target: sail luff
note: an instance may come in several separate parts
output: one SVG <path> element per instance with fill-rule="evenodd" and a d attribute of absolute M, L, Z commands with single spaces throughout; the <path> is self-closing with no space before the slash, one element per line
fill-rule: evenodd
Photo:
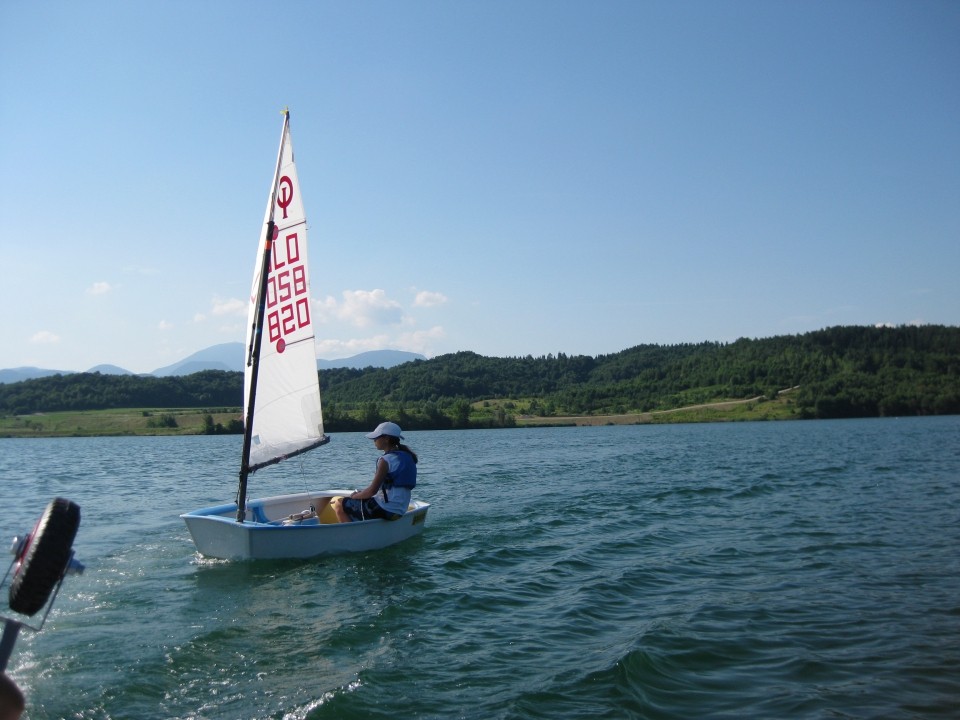
<path fill-rule="evenodd" d="M 237 497 L 237 521 L 242 523 L 245 518 L 245 507 L 248 475 L 252 472 L 249 462 L 253 433 L 253 420 L 256 402 L 257 379 L 259 372 L 259 357 L 262 345 L 262 322 L 266 301 L 266 286 L 268 282 L 268 272 L 273 235 L 275 226 L 272 218 L 267 224 L 261 274 L 261 284 L 258 302 L 257 320 L 253 333 L 253 341 L 248 360 L 247 370 L 251 375 L 251 379 L 247 401 L 245 427 Z"/>
<path fill-rule="evenodd" d="M 250 374 L 250 379 L 245 413 L 244 436 L 238 483 L 237 500 L 237 522 L 244 522 L 248 475 L 257 468 L 251 469 L 249 461 L 253 435 L 253 420 L 255 412 L 257 384 L 259 372 L 259 360 L 262 344 L 262 332 L 267 296 L 267 289 L 273 237 L 275 232 L 274 214 L 286 139 L 288 135 L 289 125 L 289 110 L 284 110 L 284 120 L 274 178 L 266 213 L 266 227 L 263 241 L 264 249 L 261 257 L 260 274 L 260 284 L 257 296 L 257 306 L 252 325 L 246 365 L 246 372 Z"/>

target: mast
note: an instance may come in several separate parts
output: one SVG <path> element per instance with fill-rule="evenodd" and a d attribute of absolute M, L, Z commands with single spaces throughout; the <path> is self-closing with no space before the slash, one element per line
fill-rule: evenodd
<path fill-rule="evenodd" d="M 289 125 L 289 110 L 285 108 L 283 128 L 274 179 L 271 193 L 269 217 L 265 233 L 264 249 L 260 269 L 260 283 L 257 298 L 257 307 L 252 336 L 252 345 L 248 349 L 247 365 L 250 369 L 251 379 L 245 418 L 244 436 L 238 486 L 236 522 L 244 523 L 246 510 L 247 479 L 251 471 L 249 462 L 253 431 L 253 419 L 259 370 L 259 361 L 262 343 L 262 332 L 264 321 L 271 256 L 275 230 L 274 216 L 277 190 L 282 163 L 283 153 Z"/>

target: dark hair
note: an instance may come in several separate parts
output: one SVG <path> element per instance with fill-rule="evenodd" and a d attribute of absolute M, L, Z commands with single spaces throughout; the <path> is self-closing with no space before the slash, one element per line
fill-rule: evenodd
<path fill-rule="evenodd" d="M 406 445 L 400 442 L 399 438 L 387 435 L 389 436 L 391 443 L 391 449 L 397 449 L 409 453 L 412 457 L 415 464 L 418 463 L 418 456 L 413 450 Z"/>

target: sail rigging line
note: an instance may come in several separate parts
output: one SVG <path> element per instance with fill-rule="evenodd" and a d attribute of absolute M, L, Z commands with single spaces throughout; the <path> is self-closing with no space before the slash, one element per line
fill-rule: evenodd
<path fill-rule="evenodd" d="M 298 464 L 301 482 L 304 493 L 309 491 L 303 459 L 302 453 L 298 458 Z"/>
<path fill-rule="evenodd" d="M 290 229 L 296 227 L 307 224 L 305 219 L 300 221 L 296 222 L 289 225 L 278 226 L 282 232 Z"/>
<path fill-rule="evenodd" d="M 289 110 L 285 108 L 283 126 L 275 173 L 271 191 L 269 215 L 265 235 L 264 250 L 261 262 L 261 272 L 257 300 L 257 310 L 253 327 L 252 342 L 248 350 L 247 365 L 250 369 L 251 379 L 245 419 L 244 437 L 238 485 L 236 522 L 242 523 L 245 521 L 247 482 L 249 474 L 257 468 L 251 470 L 249 462 L 253 431 L 253 418 L 259 369 L 259 360 L 262 343 L 262 332 L 266 306 L 272 245 L 277 230 L 274 221 L 277 194 L 285 147 L 289 133 L 290 116 Z"/>
<path fill-rule="evenodd" d="M 315 342 L 315 335 L 310 335 L 310 336 L 302 338 L 301 339 L 292 341 L 286 344 L 285 348 L 291 348 L 295 347 L 300 344 L 307 342 Z"/>

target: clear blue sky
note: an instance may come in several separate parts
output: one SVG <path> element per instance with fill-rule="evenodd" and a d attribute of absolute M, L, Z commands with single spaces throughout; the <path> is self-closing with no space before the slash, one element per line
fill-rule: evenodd
<path fill-rule="evenodd" d="M 319 357 L 336 358 L 371 349 L 396 348 L 431 356 L 465 349 L 492 356 L 612 353 L 642 343 L 670 344 L 801 333 L 839 324 L 960 323 L 960 3 L 951 1 L 643 1 L 323 2 L 319 1 L 11 2 L 0 2 L 0 176 L 2 337 L 0 366 L 85 370 L 103 362 L 146 373 L 211 345 L 244 339 L 245 303 L 285 105 L 289 106 L 298 167 L 311 234 L 311 271 Z"/>

